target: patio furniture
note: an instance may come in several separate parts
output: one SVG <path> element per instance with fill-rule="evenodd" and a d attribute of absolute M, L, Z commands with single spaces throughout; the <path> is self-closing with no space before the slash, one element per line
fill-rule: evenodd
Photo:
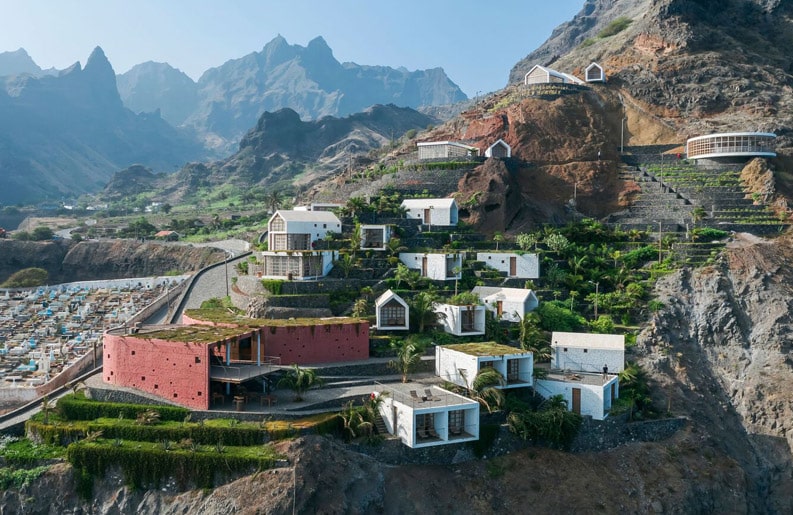
<path fill-rule="evenodd" d="M 214 392 L 212 394 L 212 402 L 213 406 L 219 400 L 222 406 L 225 402 L 225 397 L 222 393 Z"/>
<path fill-rule="evenodd" d="M 416 390 L 410 390 L 410 395 L 413 400 L 419 402 L 421 402 L 425 399 L 420 398 L 417 393 Z"/>

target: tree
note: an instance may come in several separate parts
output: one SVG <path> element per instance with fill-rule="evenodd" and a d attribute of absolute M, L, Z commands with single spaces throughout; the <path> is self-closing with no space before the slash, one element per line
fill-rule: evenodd
<path fill-rule="evenodd" d="M 407 266 L 400 262 L 395 270 L 394 277 L 397 282 L 396 288 L 399 288 L 402 282 L 406 282 L 410 289 L 415 289 L 415 288 L 421 280 L 421 275 L 416 271 L 409 269 Z"/>
<path fill-rule="evenodd" d="M 171 211 L 173 206 L 169 203 L 165 202 L 167 203 L 163 203 L 160 208 L 164 214 L 169 214 Z"/>
<path fill-rule="evenodd" d="M 283 194 L 281 190 L 273 190 L 265 196 L 265 203 L 267 207 L 271 213 L 275 213 L 282 205 L 284 201 Z"/>
<path fill-rule="evenodd" d="M 614 332 L 614 328 L 615 324 L 611 316 L 607 315 L 599 315 L 598 319 L 595 320 L 589 323 L 590 327 L 594 333 L 605 334 L 610 334 Z"/>
<path fill-rule="evenodd" d="M 559 233 L 549 233 L 544 239 L 544 242 L 552 252 L 561 255 L 570 247 L 570 242 L 567 237 Z"/>
<path fill-rule="evenodd" d="M 278 387 L 290 389 L 295 393 L 294 401 L 303 401 L 303 394 L 309 389 L 320 386 L 324 382 L 318 375 L 317 377 L 315 370 L 302 368 L 294 364 L 287 374 L 278 381 Z"/>
<path fill-rule="evenodd" d="M 535 233 L 522 233 L 516 236 L 516 242 L 519 248 L 524 251 L 536 250 L 536 247 L 539 242 L 539 236 Z"/>
<path fill-rule="evenodd" d="M 434 292 L 426 291 L 422 291 L 413 297 L 410 303 L 411 327 L 418 327 L 418 332 L 423 333 L 426 326 L 435 324 L 441 315 L 434 311 L 434 306 L 437 301 L 437 297 Z"/>
<path fill-rule="evenodd" d="M 407 383 L 409 374 L 415 370 L 420 361 L 423 350 L 413 339 L 408 339 L 392 343 L 392 347 L 396 349 L 396 358 L 388 363 L 389 367 L 398 371 L 401 375 L 402 383 Z"/>
<path fill-rule="evenodd" d="M 363 317 L 367 315 L 369 311 L 369 304 L 366 298 L 360 298 L 355 301 L 352 310 L 352 317 Z"/>
<path fill-rule="evenodd" d="M 43 226 L 38 226 L 32 231 L 31 236 L 32 240 L 38 241 L 51 240 L 54 236 L 54 232 L 49 227 Z"/>
<path fill-rule="evenodd" d="M 519 339 L 522 348 L 533 353 L 534 360 L 538 362 L 543 361 L 547 361 L 551 356 L 551 348 L 548 342 L 544 339 L 544 334 L 540 327 L 540 318 L 536 313 L 532 312 L 524 315 L 521 321 Z"/>
<path fill-rule="evenodd" d="M 355 268 L 356 262 L 355 258 L 350 254 L 343 254 L 339 259 L 334 262 L 334 265 L 340 269 L 346 279 L 349 277 L 351 271 Z"/>
<path fill-rule="evenodd" d="M 367 205 L 366 201 L 363 197 L 357 196 L 349 199 L 345 207 L 347 211 L 349 211 L 351 217 L 355 218 L 361 212 L 366 209 Z"/>
<path fill-rule="evenodd" d="M 452 268 L 452 272 L 454 275 L 455 280 L 455 284 L 454 295 L 457 296 L 458 292 L 458 283 L 459 277 L 462 271 L 462 269 L 460 266 L 456 266 Z"/>
<path fill-rule="evenodd" d="M 498 231 L 494 233 L 493 238 L 494 243 L 495 241 L 497 251 L 499 248 L 499 243 L 502 242 L 507 241 L 502 233 Z"/>
<path fill-rule="evenodd" d="M 486 367 L 479 370 L 472 383 L 468 385 L 468 379 L 463 373 L 463 378 L 468 389 L 468 394 L 470 398 L 477 401 L 491 413 L 495 411 L 499 411 L 503 405 L 505 399 L 503 390 L 498 386 L 504 386 L 506 382 L 502 374 L 492 367 Z"/>

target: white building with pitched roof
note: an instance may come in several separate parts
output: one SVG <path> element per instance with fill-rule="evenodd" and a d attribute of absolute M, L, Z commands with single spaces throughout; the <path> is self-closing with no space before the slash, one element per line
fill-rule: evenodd
<path fill-rule="evenodd" d="M 379 330 L 397 330 L 404 331 L 409 330 L 409 305 L 398 295 L 389 289 L 375 300 L 376 320 L 376 328 Z"/>
<path fill-rule="evenodd" d="M 538 299 L 535 293 L 529 289 L 496 287 L 480 286 L 473 287 L 472 293 L 476 294 L 483 302 L 486 309 L 494 313 L 497 319 L 513 322 L 520 322 L 527 313 L 532 311 L 538 307 Z"/>
<path fill-rule="evenodd" d="M 454 198 L 419 198 L 417 199 L 406 199 L 402 201 L 401 207 L 405 209 L 407 218 L 416 219 L 421 220 L 423 224 L 431 226 L 456 226 L 458 222 L 458 206 Z"/>
<path fill-rule="evenodd" d="M 540 277 L 540 263 L 538 254 L 532 253 L 500 252 L 477 252 L 476 260 L 484 263 L 489 267 L 504 273 L 509 277 L 531 279 L 536 279 Z"/>
<path fill-rule="evenodd" d="M 524 85 L 551 83 L 584 85 L 584 82 L 572 75 L 539 65 L 535 65 L 524 77 Z"/>
<path fill-rule="evenodd" d="M 479 156 L 480 151 L 479 148 L 457 142 L 447 141 L 433 141 L 431 142 L 421 142 L 417 143 L 418 155 L 418 160 L 435 159 L 458 158 L 466 158 Z"/>

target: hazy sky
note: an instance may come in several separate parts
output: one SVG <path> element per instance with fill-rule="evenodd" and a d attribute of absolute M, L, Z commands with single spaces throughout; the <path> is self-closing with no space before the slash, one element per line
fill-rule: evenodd
<path fill-rule="evenodd" d="M 84 64 L 93 47 L 101 45 L 117 73 L 123 73 L 136 64 L 147 61 L 167 62 L 196 79 L 209 68 L 260 49 L 279 33 L 291 44 L 305 45 L 316 36 L 323 36 L 340 62 L 350 61 L 363 65 L 403 66 L 411 70 L 440 67 L 470 96 L 499 89 L 506 84 L 511 66 L 542 43 L 557 25 L 572 18 L 583 6 L 585 0 L 502 0 L 494 3 L 469 0 L 405 0 L 399 1 L 349 0 L 0 0 L 0 51 L 13 51 L 23 46 L 41 68 L 64 68 L 78 61 Z"/>

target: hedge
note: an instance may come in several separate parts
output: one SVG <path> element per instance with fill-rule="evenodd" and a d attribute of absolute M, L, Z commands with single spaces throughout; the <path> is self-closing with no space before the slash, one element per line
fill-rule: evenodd
<path fill-rule="evenodd" d="M 71 444 L 67 450 L 67 459 L 82 475 L 86 472 L 94 477 L 103 477 L 110 466 L 120 466 L 127 484 L 137 488 L 159 487 L 163 480 L 171 477 L 175 478 L 180 488 L 186 488 L 193 485 L 198 488 L 210 488 L 214 485 L 216 472 L 244 473 L 271 468 L 279 457 L 270 447 L 261 447 L 261 455 L 254 455 L 249 448 L 224 448 L 222 452 L 214 450 L 203 450 L 195 451 L 182 449 L 166 450 L 157 444 L 123 443 L 119 445 L 108 442 Z"/>
<path fill-rule="evenodd" d="M 117 418 L 136 419 L 139 413 L 151 410 L 158 412 L 162 421 L 183 421 L 190 414 L 190 410 L 180 407 L 156 405 L 144 405 L 123 403 L 103 402 L 88 400 L 74 394 L 70 394 L 60 399 L 57 404 L 57 408 L 61 415 L 69 420 L 94 420 L 100 418 Z"/>

